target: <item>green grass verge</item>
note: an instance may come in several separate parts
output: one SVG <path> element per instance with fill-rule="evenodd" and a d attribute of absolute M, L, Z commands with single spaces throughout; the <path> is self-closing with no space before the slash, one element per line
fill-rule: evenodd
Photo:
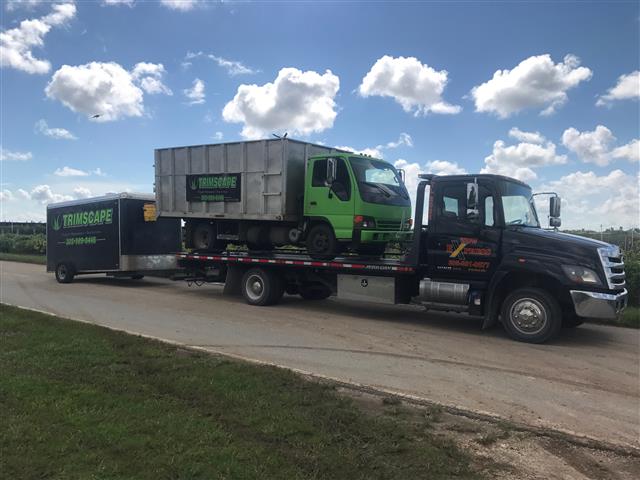
<path fill-rule="evenodd" d="M 20 254 L 10 253 L 6 253 L 0 252 L 0 261 L 9 261 L 29 263 L 36 264 L 46 264 L 46 256 L 42 255 Z"/>
<path fill-rule="evenodd" d="M 470 468 L 470 459 L 449 442 L 428 433 L 428 426 L 417 422 L 407 424 L 390 417 L 367 413 L 336 393 L 334 387 L 305 380 L 286 370 L 257 366 L 190 351 L 119 332 L 1 305 L 0 310 L 0 410 L 3 416 L 0 431 L 0 470 L 6 478 L 114 479 L 119 478 L 153 479 L 176 478 L 292 479 L 323 478 L 371 479 L 375 478 L 428 479 L 473 478 L 480 476 Z"/>
<path fill-rule="evenodd" d="M 618 320 L 617 324 L 627 327 L 636 328 L 640 328 L 640 307 L 632 306 L 628 306 L 623 313 L 622 317 Z"/>

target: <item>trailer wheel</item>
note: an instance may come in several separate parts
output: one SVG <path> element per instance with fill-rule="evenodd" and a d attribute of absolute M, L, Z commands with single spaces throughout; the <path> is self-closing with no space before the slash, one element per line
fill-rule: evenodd
<path fill-rule="evenodd" d="M 313 259 L 322 260 L 330 260 L 336 257 L 338 244 L 332 227 L 324 223 L 320 223 L 312 227 L 307 237 L 306 242 L 307 251 Z"/>
<path fill-rule="evenodd" d="M 75 275 L 73 267 L 71 264 L 62 262 L 58 264 L 55 271 L 56 280 L 60 283 L 68 284 L 72 282 Z"/>
<path fill-rule="evenodd" d="M 510 293 L 503 302 L 501 313 L 502 324 L 511 338 L 519 341 L 531 343 L 544 343 L 557 335 L 562 325 L 562 312 L 556 299 L 546 291 L 538 288 L 521 288 Z"/>
<path fill-rule="evenodd" d="M 243 275 L 241 287 L 242 287 L 242 294 L 245 299 L 250 305 L 263 306 L 271 305 L 276 303 L 280 300 L 284 293 L 284 286 L 281 278 L 275 271 L 258 268 L 254 268 L 249 270 Z"/>
<path fill-rule="evenodd" d="M 298 292 L 303 299 L 308 300 L 323 300 L 331 296 L 332 292 L 328 287 L 322 284 L 318 283 L 316 284 L 304 284 L 299 286 Z"/>

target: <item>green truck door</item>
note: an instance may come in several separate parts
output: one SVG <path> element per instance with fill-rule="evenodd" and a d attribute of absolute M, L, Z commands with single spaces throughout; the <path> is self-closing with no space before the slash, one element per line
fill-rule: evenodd
<path fill-rule="evenodd" d="M 344 158 L 337 158 L 336 180 L 331 191 L 326 185 L 327 159 L 321 159 L 311 160 L 307 175 L 307 186 L 305 193 L 304 215 L 308 217 L 319 217 L 327 219 L 334 229 L 336 238 L 344 240 L 352 240 L 354 207 L 353 196 L 355 195 L 349 171 Z"/>

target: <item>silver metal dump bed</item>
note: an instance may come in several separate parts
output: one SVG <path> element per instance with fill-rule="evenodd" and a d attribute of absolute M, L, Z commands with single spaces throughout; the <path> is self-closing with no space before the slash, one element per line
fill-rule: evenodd
<path fill-rule="evenodd" d="M 297 221 L 302 214 L 302 203 L 307 159 L 312 156 L 332 153 L 339 150 L 322 146 L 289 139 L 270 139 L 264 140 L 156 149 L 155 154 L 155 190 L 158 215 L 162 217 L 250 219 Z"/>

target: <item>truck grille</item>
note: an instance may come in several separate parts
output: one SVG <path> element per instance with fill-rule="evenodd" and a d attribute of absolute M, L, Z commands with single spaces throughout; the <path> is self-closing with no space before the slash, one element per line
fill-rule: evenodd
<path fill-rule="evenodd" d="M 376 225 L 378 229 L 383 230 L 392 230 L 397 231 L 401 230 L 401 221 L 397 220 L 387 219 L 376 220 Z"/>
<path fill-rule="evenodd" d="M 626 282 L 623 257 L 618 246 L 614 246 L 598 248 L 598 251 L 609 289 L 614 290 L 620 290 L 624 289 Z"/>

